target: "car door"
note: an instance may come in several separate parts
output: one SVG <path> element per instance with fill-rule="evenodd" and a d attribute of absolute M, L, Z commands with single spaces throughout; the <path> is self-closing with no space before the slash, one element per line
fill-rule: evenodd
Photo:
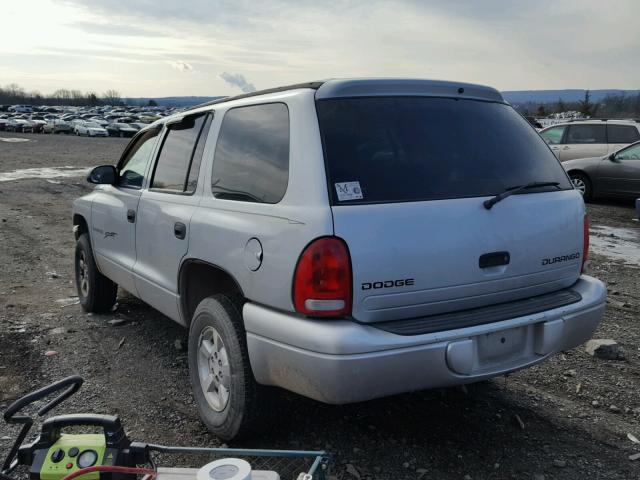
<path fill-rule="evenodd" d="M 560 159 L 560 150 L 562 146 L 564 136 L 566 129 L 566 125 L 562 125 L 558 126 L 554 126 L 546 129 L 540 132 L 540 134 L 545 141 L 549 146 L 558 159 Z"/>
<path fill-rule="evenodd" d="M 134 270 L 135 282 L 140 298 L 174 320 L 179 321 L 178 296 L 178 271 L 181 259 L 186 255 L 189 243 L 189 228 L 191 217 L 198 204 L 200 197 L 196 192 L 198 188 L 198 179 L 204 146 L 211 123 L 212 113 L 204 112 L 182 118 L 177 121 L 169 122 L 164 130 L 162 143 L 159 148 L 148 189 L 143 190 L 139 203 L 136 242 L 137 258 Z"/>
<path fill-rule="evenodd" d="M 608 124 L 607 127 L 608 153 L 613 153 L 627 146 L 640 140 L 640 133 L 637 127 L 633 125 Z"/>
<path fill-rule="evenodd" d="M 133 277 L 133 268 L 136 257 L 135 227 L 138 205 L 150 161 L 156 142 L 159 130 L 155 129 L 142 133 L 129 143 L 117 167 L 118 177 L 115 185 L 100 185 L 96 187 L 94 199 L 92 203 L 91 228 L 90 234 L 96 261 L 101 272 L 129 292 L 137 294 Z"/>
<path fill-rule="evenodd" d="M 604 194 L 623 196 L 627 196 L 635 198 L 640 197 L 640 142 L 639 142 L 617 152 L 612 159 L 607 159 L 603 161 L 598 170 L 603 195 Z"/>
<path fill-rule="evenodd" d="M 604 122 L 602 123 L 594 123 L 572 124 L 568 126 L 564 141 L 565 144 L 561 146 L 560 153 L 560 161 L 565 161 L 580 158 L 585 158 L 603 156 L 608 153 L 608 145 L 606 139 L 606 126 Z"/>

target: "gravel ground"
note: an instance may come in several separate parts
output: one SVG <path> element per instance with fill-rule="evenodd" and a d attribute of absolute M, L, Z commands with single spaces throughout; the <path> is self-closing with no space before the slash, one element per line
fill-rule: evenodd
<path fill-rule="evenodd" d="M 582 347 L 562 353 L 546 363 L 512 375 L 460 389 L 420 392 L 348 406 L 330 406 L 285 394 L 276 428 L 237 447 L 326 449 L 335 456 L 331 473 L 338 478 L 425 479 L 640 479 L 640 461 L 628 458 L 640 450 L 627 436 L 628 432 L 640 438 L 640 296 L 640 265 L 636 262 L 593 253 L 590 272 L 608 283 L 611 302 L 595 338 L 615 338 L 625 350 L 626 360 L 610 361 L 593 358 Z M 122 294 L 117 309 L 109 315 L 86 315 L 75 302 L 72 265 L 73 240 L 69 210 L 73 199 L 91 189 L 76 168 L 116 162 L 127 140 L 0 133 L 0 410 L 17 395 L 76 372 L 86 378 L 82 391 L 56 411 L 110 413 L 120 415 L 131 438 L 167 444 L 217 446 L 221 443 L 199 423 L 188 383 L 185 330 L 132 297 Z M 632 205 L 624 203 L 601 203 L 588 206 L 592 226 L 619 229 L 598 231 L 600 254 L 619 243 L 621 230 L 635 235 L 640 227 L 633 219 Z M 6 173 L 21 169 L 72 166 L 70 177 L 7 180 Z M 17 429 L 0 424 L 0 452 L 6 452 Z M 8 137 L 28 138 L 29 142 L 5 143 Z M 48 350 L 58 354 L 45 357 Z"/>

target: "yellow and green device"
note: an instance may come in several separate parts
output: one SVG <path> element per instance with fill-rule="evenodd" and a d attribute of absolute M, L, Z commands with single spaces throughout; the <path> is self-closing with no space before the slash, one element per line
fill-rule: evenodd
<path fill-rule="evenodd" d="M 8 406 L 3 415 L 5 422 L 22 426 L 14 443 L 0 469 L 0 480 L 12 479 L 9 474 L 21 465 L 30 467 L 30 480 L 61 480 L 66 476 L 84 468 L 96 466 L 114 466 L 127 467 L 148 462 L 148 454 L 145 444 L 139 444 L 136 455 L 132 453 L 131 444 L 125 433 L 119 418 L 111 415 L 83 414 L 62 415 L 48 418 L 42 423 L 40 435 L 31 443 L 23 443 L 34 422 L 34 418 L 23 414 L 22 410 L 57 393 L 56 397 L 38 410 L 37 414 L 41 417 L 79 390 L 83 382 L 81 376 L 73 375 L 21 397 Z M 136 476 L 104 472 L 89 472 L 79 480 L 129 480 Z M 70 428 L 80 428 L 91 433 L 69 433 Z"/>
<path fill-rule="evenodd" d="M 129 466 L 129 450 L 130 442 L 127 438 L 118 417 L 107 415 L 63 415 L 49 418 L 43 422 L 40 436 L 33 443 L 21 446 L 18 451 L 19 464 L 30 465 L 30 480 L 61 480 L 67 475 L 81 469 L 98 465 L 119 466 Z M 103 433 L 79 434 L 63 433 L 63 428 L 80 427 L 102 427 Z M 118 475 L 105 472 L 91 472 L 82 476 L 81 480 L 116 480 Z"/>

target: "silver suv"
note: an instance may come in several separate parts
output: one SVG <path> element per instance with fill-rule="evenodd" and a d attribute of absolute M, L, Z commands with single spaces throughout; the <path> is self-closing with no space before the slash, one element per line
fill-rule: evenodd
<path fill-rule="evenodd" d="M 583 200 L 539 134 L 493 89 L 476 85 L 422 80 L 359 79 L 302 84 L 217 101 L 165 118 L 136 134 L 116 166 L 97 166 L 88 177 L 96 189 L 73 203 L 77 284 L 82 306 L 90 312 L 106 311 L 114 304 L 118 285 L 189 329 L 188 351 L 191 383 L 202 421 L 225 440 L 250 431 L 266 418 L 277 386 L 326 403 L 345 404 L 416 390 L 475 382 L 533 365 L 589 339 L 602 318 L 606 292 L 602 282 L 583 274 L 588 248 L 588 228 Z"/>

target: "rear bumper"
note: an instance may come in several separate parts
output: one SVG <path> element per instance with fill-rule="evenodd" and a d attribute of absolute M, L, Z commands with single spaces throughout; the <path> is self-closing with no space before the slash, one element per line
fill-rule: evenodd
<path fill-rule="evenodd" d="M 581 294 L 582 300 L 573 304 L 538 313 L 483 325 L 419 335 L 399 335 L 346 320 L 316 320 L 303 318 L 250 303 L 245 304 L 243 311 L 250 361 L 256 379 L 260 384 L 277 386 L 326 403 L 350 403 L 412 391 L 471 383 L 524 368 L 542 361 L 555 353 L 576 347 L 589 339 L 601 321 L 606 301 L 606 289 L 603 283 L 589 276 L 583 276 L 570 288 Z"/>

